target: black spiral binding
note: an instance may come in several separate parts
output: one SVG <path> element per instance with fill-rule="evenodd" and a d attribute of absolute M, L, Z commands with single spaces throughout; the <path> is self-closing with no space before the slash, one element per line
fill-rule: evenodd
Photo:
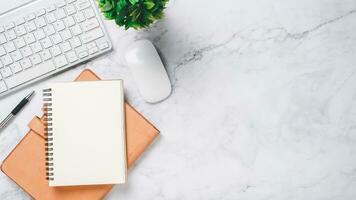
<path fill-rule="evenodd" d="M 45 131 L 46 141 L 45 145 L 46 159 L 46 178 L 49 182 L 54 180 L 54 176 L 53 151 L 53 142 L 52 113 L 52 90 L 50 89 L 44 89 L 43 91 L 44 111 Z"/>

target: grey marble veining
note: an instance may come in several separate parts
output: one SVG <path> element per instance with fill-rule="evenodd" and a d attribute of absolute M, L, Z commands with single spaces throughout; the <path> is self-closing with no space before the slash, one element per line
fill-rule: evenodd
<path fill-rule="evenodd" d="M 34 88 L 38 92 L 33 100 L 0 136 L 0 161 L 2 161 L 23 136 L 27 129 L 26 125 L 34 114 L 40 115 L 41 100 L 40 89 L 48 82 L 73 80 L 85 68 L 91 69 L 104 79 L 123 78 L 125 82 L 126 99 L 161 130 L 161 136 L 129 172 L 128 184 L 113 188 L 107 199 L 137 199 L 174 200 L 187 199 L 298 200 L 323 200 L 330 199 L 351 200 L 356 197 L 356 26 L 356 2 L 352 0 L 323 0 L 289 0 L 263 1 L 257 0 L 227 0 L 219 1 L 193 0 L 175 0 L 166 11 L 166 18 L 145 31 L 124 30 L 107 21 L 107 27 L 115 47 L 114 51 L 104 56 L 0 100 L 0 117 L 4 116 L 27 92 Z M 141 98 L 123 59 L 124 50 L 131 42 L 141 38 L 149 38 L 159 48 L 172 81 L 174 90 L 170 98 L 159 104 L 147 104 Z M 30 198 L 0 172 L 0 199 L 9 200 Z"/>

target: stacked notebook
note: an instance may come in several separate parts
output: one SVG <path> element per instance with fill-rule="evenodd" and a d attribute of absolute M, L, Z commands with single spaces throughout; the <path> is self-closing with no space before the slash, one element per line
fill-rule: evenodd
<path fill-rule="evenodd" d="M 66 83 L 54 84 L 45 90 L 46 114 L 41 119 L 36 117 L 29 123 L 30 131 L 4 161 L 1 167 L 2 171 L 12 179 L 35 199 L 102 199 L 114 184 L 126 182 L 126 165 L 130 167 L 160 132 L 123 100 L 123 88 L 122 81 L 98 81 L 92 82 L 88 80 L 100 80 L 97 76 L 89 70 L 85 70 L 76 81 L 85 81 L 80 84 L 74 83 Z M 77 98 L 63 98 L 64 96 Z"/>

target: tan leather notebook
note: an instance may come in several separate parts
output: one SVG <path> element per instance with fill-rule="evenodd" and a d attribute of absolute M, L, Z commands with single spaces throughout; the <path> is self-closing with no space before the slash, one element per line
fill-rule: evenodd
<path fill-rule="evenodd" d="M 34 199 L 43 200 L 95 200 L 102 199 L 111 189 L 113 185 L 76 186 L 68 187 L 49 187 L 46 178 L 45 153 L 45 140 L 43 118 L 34 117 L 29 124 L 29 131 L 3 162 L 1 166 L 1 170 L 24 190 Z M 129 168 L 153 141 L 158 136 L 159 132 L 156 128 L 134 109 L 129 104 L 125 103 L 125 115 L 127 158 L 127 164 Z M 84 70 L 75 81 L 80 81 L 101 80 L 91 70 Z"/>

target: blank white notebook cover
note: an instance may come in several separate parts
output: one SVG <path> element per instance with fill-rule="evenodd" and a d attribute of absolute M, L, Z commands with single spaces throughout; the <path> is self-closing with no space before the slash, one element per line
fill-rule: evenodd
<path fill-rule="evenodd" d="M 90 185 L 103 184 L 116 184 L 125 183 L 126 179 L 126 155 L 124 121 L 124 109 L 123 82 L 120 80 L 114 81 L 101 81 L 62 83 L 56 83 L 49 86 L 51 90 L 52 100 L 52 104 L 53 152 L 53 180 L 48 181 L 50 186 Z"/>

